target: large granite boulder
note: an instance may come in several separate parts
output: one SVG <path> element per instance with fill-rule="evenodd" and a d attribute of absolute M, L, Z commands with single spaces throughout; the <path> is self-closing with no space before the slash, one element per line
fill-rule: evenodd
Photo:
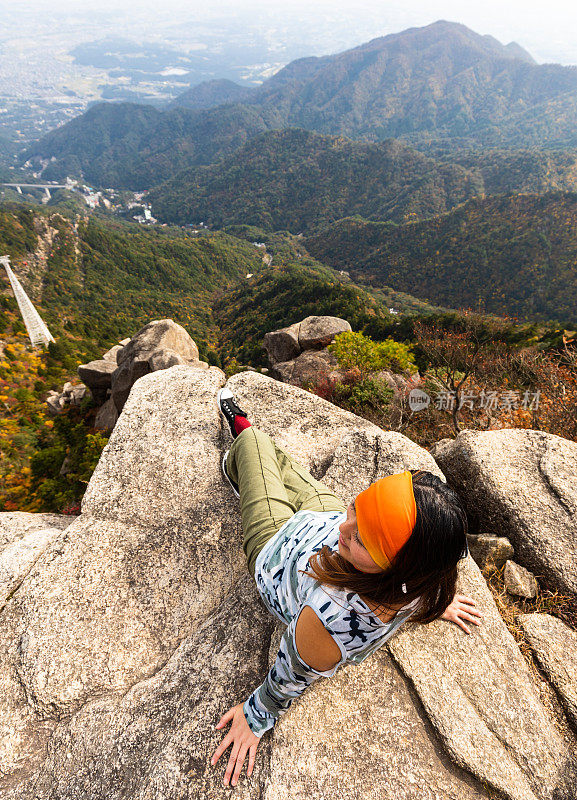
<path fill-rule="evenodd" d="M 45 757 L 32 783 L 21 780 L 5 795 L 6 799 L 111 800 L 213 800 L 230 797 L 231 789 L 222 785 L 223 758 L 214 769 L 209 761 L 223 735 L 214 728 L 222 714 L 241 697 L 249 695 L 267 668 L 267 645 L 274 629 L 274 621 L 255 596 L 254 582 L 245 571 L 215 610 L 169 654 L 165 664 L 147 678 L 136 682 L 121 692 L 107 692 L 84 704 L 77 713 L 52 729 Z M 250 779 L 242 778 L 235 790 L 235 796 L 245 798 L 263 798 L 270 783 L 268 776 L 271 742 L 265 739 L 259 746 L 254 772 Z"/>
<path fill-rule="evenodd" d="M 170 319 L 152 321 L 135 334 L 117 355 L 117 363 L 121 364 L 129 360 L 139 359 L 143 354 L 150 354 L 159 349 L 169 349 L 178 353 L 184 358 L 193 362 L 197 361 L 199 355 L 197 346 L 185 329 Z"/>
<path fill-rule="evenodd" d="M 184 328 L 170 319 L 152 321 L 145 326 L 117 352 L 116 357 L 118 366 L 113 370 L 111 385 L 112 398 L 118 412 L 122 411 L 124 405 L 135 382 L 146 374 L 178 365 L 191 365 L 207 368 L 208 364 L 199 361 L 199 352 L 196 344 Z"/>
<path fill-rule="evenodd" d="M 317 384 L 322 376 L 335 376 L 339 375 L 337 359 L 327 350 L 316 351 L 312 350 L 302 353 L 292 360 L 276 364 L 271 369 L 271 376 L 284 382 L 303 387 L 309 384 Z"/>
<path fill-rule="evenodd" d="M 301 350 L 320 349 L 328 346 L 335 338 L 340 333 L 352 330 L 349 322 L 341 318 L 329 316 L 309 316 L 302 321 L 299 326 L 298 336 L 299 344 Z"/>
<path fill-rule="evenodd" d="M 117 359 L 118 355 L 123 348 L 123 345 L 119 344 L 113 346 L 101 356 L 105 360 L 109 360 L 117 364 Z"/>
<path fill-rule="evenodd" d="M 519 618 L 522 627 L 541 669 L 545 672 L 560 697 L 575 731 L 577 732 L 577 632 L 568 626 L 563 621 L 548 614 L 541 613 L 521 614 Z"/>
<path fill-rule="evenodd" d="M 293 325 L 267 333 L 263 340 L 263 345 L 267 352 L 270 364 L 275 364 L 289 361 L 296 357 L 300 354 L 301 350 L 299 343 L 298 334 L 300 323 L 295 323 Z"/>
<path fill-rule="evenodd" d="M 117 367 L 116 362 L 110 359 L 102 358 L 85 364 L 79 365 L 77 369 L 79 377 L 89 388 L 96 403 L 103 403 L 106 399 L 108 392 L 111 388 L 112 382 L 112 375 L 115 371 Z"/>
<path fill-rule="evenodd" d="M 149 358 L 148 363 L 151 371 L 155 371 L 163 369 L 167 369 L 173 366 L 180 365 L 184 365 L 188 363 L 186 359 L 175 350 L 167 348 L 156 349 Z"/>
<path fill-rule="evenodd" d="M 351 327 L 348 321 L 337 317 L 327 316 L 309 316 L 302 321 L 266 334 L 263 341 L 263 345 L 267 352 L 270 364 L 274 365 L 280 362 L 287 362 L 297 357 L 301 352 L 309 350 L 319 350 L 328 346 L 340 332 L 351 331 Z"/>
<path fill-rule="evenodd" d="M 266 334 L 262 343 L 267 352 L 271 368 L 270 373 L 273 378 L 302 387 L 317 384 L 322 377 L 328 376 L 338 380 L 342 377 L 336 358 L 326 349 L 338 333 L 351 330 L 350 324 L 344 319 L 328 316 L 309 316 L 300 322 Z"/>
<path fill-rule="evenodd" d="M 177 366 L 144 376 L 133 389 L 92 478 L 78 518 L 43 549 L 4 606 L 0 638 L 0 794 L 8 800 L 137 800 L 215 800 L 231 793 L 221 782 L 229 754 L 213 769 L 209 759 L 226 732 L 213 728 L 226 709 L 244 700 L 265 675 L 282 629 L 265 610 L 244 563 L 238 506 L 219 469 L 222 451 L 230 445 L 230 435 L 215 406 L 215 395 L 225 378 L 219 370 Z M 360 666 L 348 666 L 312 687 L 261 741 L 252 778 L 243 777 L 234 792 L 242 798 L 360 798 L 482 800 L 490 787 L 510 800 L 570 800 L 575 783 L 570 748 L 574 740 L 562 738 L 513 639 L 501 619 L 476 566 L 469 557 L 462 566 L 460 590 L 476 597 L 485 619 L 470 637 L 446 621 L 406 629 Z M 251 418 L 346 501 L 378 476 L 413 467 L 441 473 L 428 453 L 398 433 L 385 432 L 303 390 L 251 372 L 236 375 L 228 383 Z"/>
<path fill-rule="evenodd" d="M 94 428 L 99 431 L 110 433 L 113 429 L 117 421 L 119 415 L 113 400 L 110 396 L 97 412 L 94 421 Z"/>
<path fill-rule="evenodd" d="M 514 547 L 516 560 L 551 586 L 563 592 L 577 593 L 577 444 L 552 434 L 534 430 L 504 429 L 484 432 L 465 430 L 453 440 L 446 440 L 434 449 L 434 456 L 449 481 L 460 493 L 471 517 L 485 532 L 507 537 Z"/>

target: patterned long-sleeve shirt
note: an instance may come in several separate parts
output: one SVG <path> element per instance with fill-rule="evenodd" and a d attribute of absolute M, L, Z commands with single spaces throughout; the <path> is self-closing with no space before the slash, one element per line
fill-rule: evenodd
<path fill-rule="evenodd" d="M 255 578 L 260 595 L 270 612 L 288 626 L 283 634 L 276 660 L 263 682 L 244 703 L 243 710 L 249 726 L 253 733 L 259 737 L 274 726 L 278 717 L 286 712 L 295 698 L 320 677 L 331 677 L 343 663 L 359 664 L 381 646 L 415 612 L 419 598 L 402 608 L 390 622 L 383 623 L 356 593 L 336 587 L 324 585 L 314 578 L 303 574 L 299 570 L 312 572 L 307 559 L 326 545 L 332 550 L 338 550 L 339 525 L 346 519 L 346 513 L 299 511 L 269 540 L 256 559 Z M 318 671 L 307 665 L 299 655 L 295 640 L 296 625 L 300 611 L 306 606 L 311 606 L 340 649 L 341 659 L 331 670 Z"/>

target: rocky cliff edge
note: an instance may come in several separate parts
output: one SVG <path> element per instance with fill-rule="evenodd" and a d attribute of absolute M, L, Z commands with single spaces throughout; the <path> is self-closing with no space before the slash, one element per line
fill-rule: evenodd
<path fill-rule="evenodd" d="M 176 366 L 145 376 L 136 382 L 86 492 L 81 514 L 69 524 L 49 515 L 1 515 L 0 608 L 0 794 L 8 800 L 182 800 L 222 798 L 235 791 L 238 798 L 329 800 L 345 798 L 412 800 L 502 798 L 509 800 L 569 800 L 575 796 L 574 736 L 549 685 L 531 670 L 501 618 L 481 573 L 470 557 L 461 566 L 459 590 L 475 597 L 485 620 L 470 636 L 447 621 L 406 628 L 360 666 L 348 665 L 308 690 L 260 743 L 253 776 L 243 775 L 235 790 L 221 785 L 228 754 L 213 768 L 209 759 L 224 734 L 214 728 L 224 711 L 245 699 L 266 674 L 282 629 L 265 610 L 245 566 L 237 501 L 221 478 L 218 464 L 231 439 L 219 416 L 214 397 L 225 381 L 221 370 Z M 234 376 L 228 383 L 252 419 L 346 500 L 378 477 L 408 468 L 423 468 L 442 475 L 431 455 L 397 432 L 387 432 L 300 389 L 248 371 Z"/>

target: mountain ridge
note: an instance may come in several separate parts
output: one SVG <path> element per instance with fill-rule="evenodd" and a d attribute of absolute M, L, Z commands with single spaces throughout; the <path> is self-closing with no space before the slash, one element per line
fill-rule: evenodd
<path fill-rule="evenodd" d="M 124 188 L 147 188 L 166 179 L 178 168 L 216 162 L 262 131 L 296 126 L 327 135 L 342 135 L 369 142 L 397 138 L 425 151 L 432 146 L 447 150 L 489 146 L 577 147 L 577 67 L 532 63 L 515 49 L 483 36 L 458 23 L 440 22 L 379 38 L 337 55 L 296 59 L 266 81 L 260 88 L 251 91 L 244 103 L 231 103 L 207 109 L 172 106 L 154 119 L 143 117 L 138 105 L 126 104 L 139 117 L 134 125 L 126 108 L 117 114 L 105 111 L 102 104 L 91 108 L 92 117 L 81 117 L 50 133 L 27 150 L 25 159 L 58 159 L 45 170 L 45 177 L 62 177 L 71 164 L 100 185 L 114 175 Z M 127 164 L 117 164 L 121 156 Z"/>

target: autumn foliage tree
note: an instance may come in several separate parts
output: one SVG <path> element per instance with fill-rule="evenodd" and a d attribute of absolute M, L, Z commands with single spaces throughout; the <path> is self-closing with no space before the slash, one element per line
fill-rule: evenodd
<path fill-rule="evenodd" d="M 465 427 L 480 430 L 514 427 L 544 430 L 573 440 L 577 439 L 577 375 L 576 350 L 566 345 L 561 349 L 543 350 L 534 345 L 512 343 L 507 336 L 507 321 L 487 323 L 477 316 L 464 314 L 461 325 L 454 329 L 446 330 L 437 325 L 418 322 L 414 327 L 417 343 L 416 350 L 426 357 L 427 366 L 422 375 L 424 387 L 433 392 L 441 392 L 446 400 L 445 407 L 437 403 L 428 416 L 430 427 L 436 428 L 435 438 L 439 438 L 439 425 L 447 435 L 446 426 L 438 412 L 449 413 L 454 435 Z M 426 418 L 420 411 L 421 417 L 417 427 L 422 426 Z"/>

